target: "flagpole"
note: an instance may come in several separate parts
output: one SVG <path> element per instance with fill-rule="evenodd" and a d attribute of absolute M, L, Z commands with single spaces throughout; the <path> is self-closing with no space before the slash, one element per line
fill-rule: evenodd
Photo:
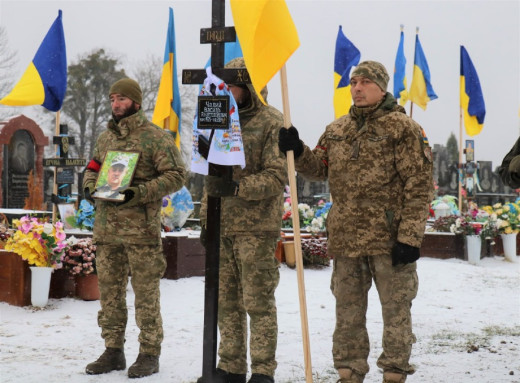
<path fill-rule="evenodd" d="M 303 267 L 302 249 L 301 244 L 299 217 L 297 194 L 295 171 L 294 154 L 292 150 L 286 152 L 291 200 L 291 208 L 294 236 L 294 245 L 297 274 L 302 332 L 304 352 L 305 373 L 306 383 L 312 383 L 312 372 L 310 348 L 308 324 Z M 286 68 L 285 63 L 280 70 L 281 85 L 283 108 L 284 122 L 284 126 L 287 130 L 291 125 L 288 91 Z"/>
<path fill-rule="evenodd" d="M 457 167 L 458 189 L 458 204 L 459 212 L 463 213 L 462 212 L 462 184 L 460 174 L 461 171 L 462 173 L 462 152 L 463 144 L 462 146 L 463 136 L 463 111 L 462 106 L 460 106 L 459 117 L 459 162 Z"/>
<path fill-rule="evenodd" d="M 412 118 L 413 114 L 413 106 L 414 104 L 411 100 L 410 105 L 410 118 Z"/>
<path fill-rule="evenodd" d="M 59 109 L 56 113 L 55 135 L 58 136 L 60 135 L 60 111 Z M 58 197 L 57 176 L 57 167 L 54 167 L 54 173 L 53 194 Z M 52 221 L 53 225 L 56 221 L 57 211 L 57 204 L 53 203 L 52 217 Z M 58 155 L 57 150 L 58 152 L 58 144 L 55 144 L 54 147 L 56 155 Z"/>

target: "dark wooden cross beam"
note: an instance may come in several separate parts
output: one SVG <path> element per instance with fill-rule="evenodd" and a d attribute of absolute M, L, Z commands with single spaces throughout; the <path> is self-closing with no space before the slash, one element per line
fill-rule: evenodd
<path fill-rule="evenodd" d="M 225 42 L 236 42 L 236 33 L 234 27 L 225 27 L 225 0 L 212 0 L 212 28 L 202 28 L 200 35 L 200 44 L 211 44 L 211 67 L 214 74 L 228 84 L 246 84 L 251 83 L 249 74 L 245 68 L 224 68 Z M 206 69 L 184 69 L 182 72 L 182 84 L 202 84 L 206 77 Z"/>
<path fill-rule="evenodd" d="M 221 202 L 220 198 L 208 196 L 207 200 L 206 239 L 205 280 L 204 318 L 203 341 L 203 354 L 202 377 L 197 383 L 210 383 L 216 381 L 217 334 L 218 301 L 219 279 L 220 235 L 220 220 Z M 234 27 L 225 27 L 225 0 L 212 0 L 212 28 L 201 28 L 200 40 L 201 44 L 211 43 L 211 67 L 214 74 L 228 84 L 246 84 L 251 82 L 247 70 L 243 68 L 224 68 L 225 42 L 236 42 L 236 33 Z M 184 69 L 182 73 L 182 84 L 202 84 L 207 76 L 205 69 Z M 217 176 L 232 177 L 231 166 L 209 164 L 209 176 Z M 211 138 L 215 129 L 212 129 Z M 211 141 L 205 144 L 211 145 Z M 198 148 L 202 148 L 200 142 Z"/>

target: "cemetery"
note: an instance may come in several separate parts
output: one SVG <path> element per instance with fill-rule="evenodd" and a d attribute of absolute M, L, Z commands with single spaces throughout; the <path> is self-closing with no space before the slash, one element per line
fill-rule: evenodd
<path fill-rule="evenodd" d="M 45 159 L 43 155 L 45 146 L 53 142 L 61 146 L 64 136 L 46 137 L 40 127 L 33 121 L 22 115 L 0 123 L 0 175 L 3 183 L 0 192 L 0 215 L 4 232 L 12 226 L 13 220 L 27 215 L 49 220 L 57 213 L 56 220 L 67 221 L 60 213 L 76 215 L 65 227 L 66 237 L 88 238 L 92 235 L 84 215 L 80 221 L 82 196 L 73 192 L 81 181 L 82 169 L 86 164 L 86 159 L 70 159 L 62 148 L 62 158 Z M 453 233 L 448 230 L 441 231 L 434 229 L 436 218 L 456 214 L 457 207 L 453 205 L 443 212 L 439 208 L 444 196 L 453 196 L 457 194 L 457 165 L 447 161 L 446 147 L 434 145 L 434 172 L 437 189 L 437 199 L 432 202 L 432 212 L 421 249 L 421 256 L 443 259 L 454 258 L 468 260 L 467 248 L 464 236 Z M 198 210 L 194 209 L 182 227 L 170 228 L 165 225 L 162 237 L 164 253 L 167 260 L 167 269 L 163 278 L 174 279 L 205 275 L 205 250 L 199 241 Z M 327 210 L 331 206 L 328 202 L 328 187 L 327 183 L 309 182 L 298 177 L 297 183 L 304 263 L 307 267 L 317 263 L 306 257 L 306 243 L 312 238 L 321 238 L 317 246 L 324 247 L 323 254 L 326 254 L 325 218 Z M 15 305 L 22 306 L 30 304 L 31 278 L 28 262 L 15 253 L 4 249 L 6 238 L 5 234 L 0 240 L 0 300 Z M 481 177 L 479 188 L 472 198 L 464 198 L 476 206 L 489 206 L 514 202 L 518 196 L 517 192 L 503 185 L 489 161 L 479 161 L 478 166 Z M 68 270 L 62 268 L 52 274 L 49 298 L 75 297 L 75 283 Z M 286 254 L 284 244 L 293 240 L 291 219 L 286 216 L 291 207 L 286 202 L 283 229 L 276 255 L 280 262 L 286 262 L 294 268 L 294 254 Z M 504 252 L 502 237 L 498 234 L 492 239 L 484 239 L 480 251 L 480 257 L 503 256 Z M 200 198 L 200 179 L 191 182 L 194 198 Z M 71 214 L 60 208 L 65 205 L 72 205 Z M 53 174 L 54 166 L 57 171 L 57 184 L 54 185 Z M 68 145 L 73 145 L 74 137 L 67 137 Z M 18 156 L 22 156 L 24 162 L 18 161 Z M 53 194 L 55 185 L 58 193 Z M 20 153 L 22 146 L 26 152 Z M 286 199 L 290 195 L 286 189 Z M 330 258 L 325 258 L 326 265 Z"/>
<path fill-rule="evenodd" d="M 221 236 L 221 225 L 229 231 L 229 226 L 221 224 L 221 206 L 228 206 L 224 213 L 234 210 L 224 203 L 242 201 L 238 198 L 221 201 L 221 197 L 239 196 L 239 185 L 243 194 L 248 185 L 242 179 L 249 169 L 238 175 L 239 182 L 233 176 L 232 166 L 246 168 L 246 159 L 251 168 L 257 167 L 244 155 L 257 152 L 250 143 L 242 140 L 250 130 L 241 130 L 239 112 L 252 99 L 241 99 L 240 89 L 254 88 L 263 103 L 265 95 L 260 92 L 277 71 L 281 82 L 283 124 L 280 137 L 294 129 L 290 116 L 286 67 L 285 62 L 300 45 L 298 34 L 287 8 L 279 6 L 284 2 L 271 2 L 277 7 L 259 12 L 262 23 L 252 28 L 246 17 L 257 12 L 237 0 L 232 7 L 235 26 L 225 26 L 225 1 L 212 0 L 211 27 L 200 29 L 200 43 L 211 47 L 211 54 L 205 68 L 182 70 L 182 85 L 200 85 L 196 106 L 181 108 L 180 100 L 190 101 L 186 94 L 180 95 L 178 87 L 173 8 L 169 9 L 168 32 L 160 84 L 152 81 L 141 90 L 142 78 L 135 82 L 133 74 L 117 69 L 118 60 L 111 61 L 102 48 L 88 57 L 110 63 L 111 69 L 107 69 L 104 78 L 117 80 L 111 88 L 101 91 L 91 84 L 87 87 L 96 89 L 96 94 L 70 93 L 77 89 L 77 76 L 83 69 L 84 59 L 73 65 L 74 70 L 67 66 L 61 10 L 31 64 L 38 75 L 39 84 L 28 91 L 16 93 L 26 85 L 24 76 L 11 93 L 0 100 L 0 104 L 12 106 L 36 105 L 41 103 L 48 111 L 56 112 L 55 135 L 49 135 L 33 120 L 22 114 L 8 117 L 4 114 L 0 119 L 0 296 L 8 317 L 17 312 L 41 314 L 39 320 L 49 313 L 54 314 L 53 324 L 40 326 L 54 329 L 56 334 L 68 332 L 53 326 L 70 321 L 79 327 L 76 315 L 87 321 L 78 307 L 87 308 L 92 323 L 99 303 L 104 307 L 98 314 L 100 327 L 106 330 L 101 323 L 106 303 L 113 303 L 110 294 L 117 295 L 115 304 L 111 308 L 126 312 L 135 310 L 137 324 L 142 320 L 142 296 L 155 299 L 154 308 L 162 307 L 154 316 L 162 321 L 160 312 L 163 308 L 166 313 L 165 327 L 180 326 L 174 330 L 175 336 L 167 340 L 181 341 L 181 347 L 163 347 L 163 359 L 174 350 L 184 353 L 169 359 L 183 364 L 182 368 L 188 370 L 192 362 L 199 359 L 200 349 L 195 353 L 187 351 L 194 343 L 184 336 L 194 328 L 197 338 L 202 331 L 202 375 L 197 382 L 213 381 L 221 369 L 216 369 L 217 333 L 217 317 L 224 316 L 223 311 L 218 311 L 219 293 L 237 281 L 239 289 L 233 300 L 249 290 L 241 287 L 251 278 L 242 278 L 244 266 L 238 262 L 234 267 L 241 276 L 232 280 L 223 278 L 229 270 L 219 254 L 226 246 Z M 503 291 L 513 291 L 517 284 L 513 275 L 518 265 L 518 257 L 520 222 L 520 189 L 515 190 L 503 184 L 498 172 L 498 164 L 475 156 L 475 141 L 471 139 L 463 141 L 462 124 L 463 116 L 461 112 L 459 144 L 453 134 L 444 147 L 436 143 L 431 149 L 425 131 L 420 138 L 421 151 L 417 151 L 424 163 L 424 168 L 412 163 L 416 170 L 409 179 L 427 175 L 418 171 L 429 167 L 429 162 L 433 162 L 434 195 L 429 204 L 429 213 L 420 250 L 418 241 L 412 246 L 399 240 L 381 241 L 382 247 L 392 244 L 392 279 L 400 272 L 399 265 L 414 262 L 421 254 L 422 260 L 409 266 L 421 269 L 421 285 L 421 299 L 416 300 L 421 314 L 419 322 L 430 326 L 436 314 L 444 327 L 453 328 L 455 323 L 473 322 L 471 301 L 478 302 L 486 316 L 497 311 L 496 307 L 503 301 L 506 315 L 510 305 L 507 297 L 494 298 L 495 281 L 505 281 Z M 328 242 L 327 217 L 335 202 L 327 182 L 312 182 L 297 174 L 294 166 L 295 158 L 299 156 L 296 149 L 283 149 L 281 137 L 277 146 L 285 154 L 288 176 L 284 196 L 282 223 L 275 254 L 279 264 L 270 258 L 271 270 L 262 269 L 261 262 L 253 258 L 253 284 L 258 284 L 261 275 L 282 274 L 275 305 L 280 315 L 270 313 L 269 322 L 277 321 L 275 332 L 285 337 L 279 349 L 289 348 L 276 359 L 294 358 L 294 349 L 302 343 L 304 364 L 279 363 L 285 379 L 304 374 L 307 382 L 324 382 L 332 375 L 330 361 L 326 361 L 327 371 L 321 369 L 313 371 L 311 367 L 309 333 L 303 273 L 304 267 L 315 286 L 307 290 L 310 294 L 312 325 L 329 326 L 326 330 L 311 328 L 314 339 L 323 338 L 322 334 L 331 332 L 331 316 L 333 304 L 328 286 L 333 263 L 335 272 L 341 268 L 340 262 L 333 262 L 333 242 Z M 438 98 L 430 83 L 430 73 L 419 40 L 419 27 L 416 27 L 414 77 L 408 95 L 405 68 L 403 24 L 401 26 L 401 37 L 394 67 L 394 96 L 403 106 L 409 100 L 411 104 L 409 115 L 412 119 L 414 103 L 426 111 L 426 104 Z M 461 59 L 461 107 L 464 111 L 464 122 L 467 134 L 472 137 L 480 133 L 486 112 L 477 73 L 464 46 L 460 45 Z M 354 66 L 360 67 L 360 52 L 342 33 L 340 24 L 334 60 L 334 100 L 348 82 L 354 89 L 357 76 L 366 77 L 367 81 L 363 86 L 369 87 L 373 81 L 385 92 L 388 80 L 383 85 L 367 74 L 354 75 L 351 71 Z M 167 146 L 169 137 L 159 129 L 169 130 L 182 159 L 186 161 L 186 181 L 181 189 L 168 195 L 157 190 L 173 190 L 173 184 L 165 186 L 168 182 L 159 179 L 155 192 L 141 183 L 142 177 L 134 177 L 134 171 L 145 162 L 150 171 L 166 178 L 165 168 L 175 165 L 178 180 L 183 178 L 183 171 L 176 159 L 177 153 L 172 154 Z M 127 140 L 125 144 L 141 143 L 145 150 L 116 147 L 120 138 L 127 134 L 125 124 L 118 125 L 122 118 L 140 112 L 147 120 L 153 109 L 153 117 L 147 127 L 161 138 L 151 144 L 142 139 L 146 134 Z M 247 251 L 248 245 L 254 252 L 264 248 L 261 242 L 269 231 L 262 229 L 259 239 L 249 233 L 247 241 L 240 237 L 240 231 L 267 216 L 276 216 L 276 210 L 267 215 L 264 210 L 258 210 L 257 216 L 239 224 L 239 234 L 228 236 L 234 252 Z M 158 363 L 161 349 L 156 347 L 151 354 L 140 349 L 137 362 L 128 370 L 128 377 L 141 377 L 160 372 Z M 384 226 L 382 210 L 370 205 L 367 214 L 375 213 L 379 220 L 365 229 L 354 220 L 351 228 L 359 233 L 345 236 L 344 249 L 361 238 L 366 240 L 366 230 L 375 233 Z M 385 235 L 391 238 L 401 220 L 406 223 L 404 210 L 409 206 L 404 203 L 403 214 L 400 207 L 385 210 L 386 222 Z M 95 140 L 106 121 L 105 116 L 111 107 L 115 124 L 113 141 Z M 395 150 L 403 141 L 392 136 L 388 141 L 395 151 L 395 176 L 387 181 L 378 177 L 377 181 L 384 180 L 388 184 L 404 174 L 402 162 L 398 157 L 403 151 Z M 270 57 L 260 66 L 253 64 L 264 60 L 251 53 L 254 49 L 260 51 L 264 37 L 270 35 L 277 36 L 271 43 L 285 42 L 285 48 L 270 46 L 271 52 L 262 51 L 262 57 Z M 72 111 L 75 97 L 83 101 L 95 98 L 94 114 Z M 20 339 L 26 335 L 13 318 L 6 318 L 6 338 L 16 336 Z M 106 369 L 99 360 L 86 366 L 85 374 L 99 374 L 121 369 L 120 365 Z M 146 373 L 130 373 L 144 354 L 156 364 Z M 282 319 L 292 318 L 300 311 L 302 339 L 289 336 L 295 326 Z M 322 158 L 332 179 L 332 153 L 341 157 L 326 144 L 316 149 L 330 153 Z M 416 339 L 420 350 L 424 350 L 426 361 L 438 354 L 424 339 Z M 137 96 L 121 90 L 113 91 L 115 84 L 122 81 L 136 83 L 131 89 L 138 89 Z M 347 113 L 353 100 L 346 96 L 347 102 L 334 103 L 335 117 Z M 260 374 L 251 365 L 252 373 L 250 382 L 274 382 L 274 377 Z M 15 342 L 6 347 L 8 354 L 25 356 L 30 354 Z M 424 189 L 416 194 L 424 197 L 420 206 L 426 208 L 428 192 L 426 182 L 416 183 L 417 190 Z M 468 354 L 479 350 L 479 346 L 495 354 L 497 350 L 490 347 L 486 338 L 486 343 L 468 345 Z M 97 105 L 97 93 L 108 93 L 110 97 L 110 107 Z M 286 294 L 288 285 L 297 286 L 300 308 L 296 309 L 296 299 Z M 181 114 L 193 116 L 193 110 L 195 115 L 191 130 L 181 129 L 182 125 L 191 124 L 181 118 Z M 241 56 L 248 65 L 224 65 L 234 58 L 227 54 L 232 51 L 235 59 Z M 220 322 L 220 346 L 227 344 L 225 326 L 228 322 Z M 358 141 L 352 148 L 350 161 L 358 160 L 361 145 Z M 505 279 L 489 270 L 480 270 L 478 266 L 503 268 Z M 76 364 L 84 364 L 83 356 L 90 355 L 95 347 L 80 347 L 83 353 Z M 108 174 L 121 173 L 117 186 L 108 183 Z M 98 271 L 103 277 L 103 300 L 99 302 Z M 375 270 L 371 273 L 379 294 L 383 285 Z M 277 153 L 273 140 L 269 139 L 270 146 L 258 140 L 269 153 Z M 346 198 L 357 203 L 356 214 L 366 207 L 362 199 Z M 73 127 L 70 133 L 67 124 L 60 123 L 61 109 Z M 519 334 L 502 334 L 497 328 L 492 339 L 497 342 L 497 336 L 510 338 Z M 413 191 L 408 190 L 410 183 L 405 182 L 404 199 L 413 197 Z M 155 285 L 153 294 L 144 294 L 141 286 Z M 208 214 L 202 217 L 199 211 L 204 196 Z M 163 275 L 161 254 L 157 247 L 160 239 L 166 267 Z M 129 212 L 120 205 L 126 204 L 125 208 L 136 207 L 123 221 L 121 212 Z M 452 304 L 444 300 L 443 293 L 450 298 L 461 299 L 459 303 Z M 192 381 L 193 373 L 180 372 L 175 365 L 174 375 L 185 374 Z M 398 373 L 380 368 L 386 382 L 388 376 Z M 248 318 L 239 318 L 254 324 L 255 318 L 247 308 Z M 427 89 L 427 97 L 418 93 L 423 81 Z M 152 101 L 141 98 L 145 93 L 158 95 Z M 344 62 L 346 51 L 355 57 L 348 64 Z M 191 152 L 182 146 L 181 138 L 190 142 Z M 411 152 L 418 148 L 417 142 L 409 138 Z M 255 333 L 250 328 L 249 348 L 254 343 Z M 360 110 L 363 106 L 359 94 L 354 106 Z M 370 162 L 359 161 L 361 174 Z M 210 185 L 213 181 L 220 183 L 213 195 Z M 234 193 L 222 190 L 224 184 L 233 186 Z M 244 209 L 244 217 L 253 216 L 253 209 Z M 149 213 L 156 219 L 157 226 L 149 224 Z M 269 303 L 274 302 L 274 292 L 279 282 L 277 278 Z M 119 229 L 129 227 L 129 223 L 137 228 L 132 232 Z M 125 241 L 130 242 L 132 254 L 123 254 L 128 248 Z M 456 305 L 459 310 L 449 320 L 450 312 Z M 81 115 L 92 115 L 92 121 L 83 121 Z M 277 183 L 285 175 L 278 167 Z M 150 274 L 156 275 L 152 283 L 144 281 Z M 227 159 L 217 158 L 214 148 L 218 148 L 218 155 L 228 155 Z M 467 286 L 474 287 L 479 282 L 483 287 L 466 291 Z M 28 321 L 30 330 L 38 330 L 38 326 Z M 404 247 L 412 247 L 413 253 L 404 254 Z M 416 227 L 415 235 L 422 233 L 422 224 Z M 363 120 L 357 131 L 370 125 Z M 406 373 L 413 374 L 414 369 L 399 374 L 404 380 Z M 287 50 L 288 54 L 273 55 L 276 51 Z M 337 222 L 329 218 L 329 230 Z M 317 102 L 314 108 L 317 115 L 321 108 Z M 158 242 L 144 249 L 155 237 Z M 335 136 L 335 140 L 345 140 L 350 137 Z M 341 293 L 331 288 L 337 300 Z M 435 295 L 435 299 L 425 298 L 425 293 Z M 86 78 L 78 81 L 86 85 L 90 82 Z M 343 220 L 339 226 L 340 234 L 345 226 Z M 115 228 L 116 235 L 109 237 L 110 230 Z M 341 208 L 342 201 L 338 198 L 336 208 Z M 259 307 L 264 306 L 259 298 L 255 303 Z M 165 371 L 173 367 L 173 363 L 167 363 Z M 412 137 L 413 123 L 410 130 L 404 131 Z M 119 283 L 114 289 L 107 282 Z M 86 332 L 83 337 L 89 340 L 81 345 L 86 345 L 90 339 Z M 417 122 L 429 130 L 431 126 L 422 125 L 420 117 Z M 203 183 L 207 188 L 207 195 L 203 195 Z M 125 299 L 120 298 L 126 284 Z M 387 326 L 387 317 L 383 316 L 383 326 Z M 431 337 L 435 342 L 439 335 L 434 333 Z M 507 365 L 509 376 L 515 372 Z M 44 95 L 38 94 L 41 90 L 39 85 L 43 85 Z M 95 236 L 92 230 L 98 218 Z M 357 215 L 352 214 L 342 219 L 351 219 Z M 368 259 L 375 264 L 382 259 Z M 390 282 L 394 287 L 398 285 L 395 279 Z M 416 77 L 416 66 L 422 74 Z M 58 336 L 56 344 L 66 337 Z M 204 303 L 200 298 L 202 290 L 203 285 Z M 465 303 L 470 310 L 460 309 Z M 32 345 L 31 353 L 40 346 Z M 162 164 L 154 158 L 162 156 Z M 106 223 L 106 231 L 98 230 Z M 277 236 L 278 227 L 270 235 Z M 96 266 L 96 252 L 98 252 L 98 270 Z M 471 337 L 471 333 L 464 333 L 462 337 Z M 261 169 L 257 171 L 268 173 L 269 169 Z M 380 141 L 390 136 L 376 137 Z M 419 335 L 425 330 L 419 325 Z M 371 180 L 368 176 L 357 180 Z M 258 239 L 259 246 L 251 246 Z M 334 275 L 342 283 L 346 280 Z M 154 160 L 146 161 L 147 154 Z M 112 272 L 114 276 L 107 277 L 107 272 Z M 384 299 L 379 295 L 384 310 Z M 243 38 L 249 34 L 255 39 Z M 243 315 L 240 309 L 233 313 Z M 344 380 L 339 368 L 340 381 Z M 352 252 L 364 247 L 356 246 Z M 426 375 L 421 375 L 418 379 L 424 380 Z M 403 229 L 399 234 L 408 235 Z M 378 151 L 370 159 L 377 158 Z M 325 353 L 321 350 L 317 354 L 321 356 Z M 103 204 L 95 198 L 104 199 Z M 159 210 L 161 229 L 159 233 Z M 358 371 L 350 370 L 352 376 Z M 436 291 L 441 281 L 443 286 Z M 69 362 L 75 358 L 67 356 Z M 107 141 L 111 144 L 102 148 Z M 179 188 L 182 181 L 175 183 Z M 57 308 L 64 308 L 59 314 Z M 239 325 L 233 331 L 240 331 Z M 279 166 L 281 157 L 276 159 Z M 507 343 L 501 339 L 500 345 Z M 269 246 L 275 243 L 270 239 Z M 312 98 L 306 96 L 306 102 Z M 389 194 L 396 200 L 395 194 Z M 336 310 L 336 322 L 339 317 Z M 198 327 L 203 320 L 203 327 Z M 300 126 L 296 119 L 295 125 Z"/>

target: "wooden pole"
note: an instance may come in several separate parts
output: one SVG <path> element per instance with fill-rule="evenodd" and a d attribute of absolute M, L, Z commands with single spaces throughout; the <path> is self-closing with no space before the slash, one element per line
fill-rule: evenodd
<path fill-rule="evenodd" d="M 301 322 L 304 353 L 305 375 L 307 383 L 312 383 L 312 372 L 310 348 L 308 324 L 303 267 L 303 261 L 301 243 L 298 206 L 296 180 L 295 173 L 294 154 L 293 150 L 286 153 L 288 169 L 288 174 L 291 199 L 291 207 L 294 236 L 294 244 L 299 296 Z M 288 129 L 291 125 L 288 91 L 286 69 L 285 64 L 280 71 L 283 108 L 284 122 L 284 127 Z"/>
<path fill-rule="evenodd" d="M 59 137 L 60 131 L 60 113 L 59 109 L 56 113 L 55 135 Z M 56 197 L 58 195 L 57 176 L 57 168 L 55 165 L 54 170 L 54 174 L 53 193 Z M 52 217 L 52 221 L 53 225 L 56 221 L 57 213 L 57 207 L 56 203 L 53 203 Z M 58 157 L 58 150 L 59 146 L 55 143 L 55 152 Z M 59 156 L 61 157 L 61 152 Z"/>
<path fill-rule="evenodd" d="M 459 162 L 457 167 L 458 189 L 458 205 L 459 211 L 462 215 L 462 185 L 461 180 L 460 173 L 462 170 L 462 153 L 463 143 L 462 145 L 463 137 L 463 111 L 461 106 L 459 114 Z"/>

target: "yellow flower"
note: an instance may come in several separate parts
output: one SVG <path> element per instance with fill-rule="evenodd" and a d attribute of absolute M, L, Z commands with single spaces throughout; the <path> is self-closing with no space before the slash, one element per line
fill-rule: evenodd
<path fill-rule="evenodd" d="M 513 232 L 512 228 L 509 226 L 504 229 L 504 234 L 512 234 Z"/>
<path fill-rule="evenodd" d="M 481 210 L 483 210 L 490 215 L 493 213 L 493 208 L 490 206 L 488 205 L 481 208 Z"/>
<path fill-rule="evenodd" d="M 61 255 L 66 244 L 64 243 L 65 236 L 62 232 L 61 224 L 59 221 L 53 225 L 49 223 L 41 222 L 40 220 L 28 216 L 13 220 L 13 224 L 18 228 L 6 243 L 5 249 L 13 252 L 19 255 L 31 265 L 42 267 L 61 267 Z"/>

